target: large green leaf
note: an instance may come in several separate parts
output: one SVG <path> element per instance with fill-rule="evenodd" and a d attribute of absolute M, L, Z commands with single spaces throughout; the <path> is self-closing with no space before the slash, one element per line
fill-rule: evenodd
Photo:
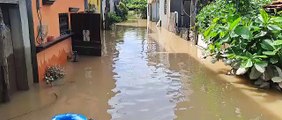
<path fill-rule="evenodd" d="M 280 68 L 276 66 L 275 67 L 279 75 L 279 77 L 282 77 L 282 72 L 281 68 Z"/>
<path fill-rule="evenodd" d="M 213 29 L 214 29 L 214 25 L 211 25 L 210 27 L 205 30 L 204 34 L 203 34 L 205 38 L 209 38 L 209 36 L 208 36 Z"/>
<path fill-rule="evenodd" d="M 249 68 L 253 66 L 253 63 L 251 59 L 247 59 L 249 60 L 246 60 L 241 63 L 241 67 L 244 68 Z"/>
<path fill-rule="evenodd" d="M 235 21 L 234 20 L 230 26 L 229 30 L 233 30 L 236 26 L 237 27 L 241 20 L 241 17 L 237 18 Z"/>
<path fill-rule="evenodd" d="M 254 36 L 254 38 L 257 38 L 265 36 L 265 35 L 268 33 L 264 31 L 260 31 L 259 33 Z"/>
<path fill-rule="evenodd" d="M 219 40 L 223 41 L 221 42 L 224 43 L 230 41 L 229 35 L 227 35 L 225 36 Z"/>
<path fill-rule="evenodd" d="M 271 40 L 267 39 L 265 40 L 263 40 L 261 44 L 260 42 L 262 48 L 266 50 L 274 50 L 275 49 L 273 45 L 273 42 Z"/>
<path fill-rule="evenodd" d="M 272 31 L 280 31 L 281 29 L 282 28 L 277 25 L 268 25 L 267 28 Z"/>
<path fill-rule="evenodd" d="M 251 72 L 250 71 L 249 77 L 251 80 L 255 80 L 259 78 L 259 77 L 263 74 L 254 67 L 252 67 Z"/>
<path fill-rule="evenodd" d="M 282 17 L 274 17 L 270 19 L 271 22 L 278 23 L 282 23 Z"/>
<path fill-rule="evenodd" d="M 245 74 L 248 70 L 248 68 L 240 68 L 236 71 L 236 75 L 241 75 Z"/>
<path fill-rule="evenodd" d="M 271 66 L 269 66 L 265 69 L 267 70 L 262 74 L 261 79 L 265 81 L 271 80 L 274 76 L 274 68 L 273 70 Z"/>
<path fill-rule="evenodd" d="M 272 80 L 273 82 L 278 83 L 282 82 L 282 78 L 280 77 L 273 77 Z"/>
<path fill-rule="evenodd" d="M 265 13 L 267 12 L 263 9 L 260 9 L 260 13 L 259 18 L 263 23 L 268 23 L 269 19 L 269 17 L 268 13 Z"/>
<path fill-rule="evenodd" d="M 277 40 L 273 42 L 273 44 L 279 46 L 277 45 L 282 45 L 282 40 Z"/>
<path fill-rule="evenodd" d="M 270 58 L 270 62 L 273 64 L 274 64 L 278 63 L 278 59 L 276 58 Z"/>
<path fill-rule="evenodd" d="M 272 56 L 276 55 L 276 52 L 274 51 L 264 51 L 263 54 L 267 55 Z"/>
<path fill-rule="evenodd" d="M 235 28 L 234 32 L 238 35 L 239 35 L 244 39 L 250 39 L 252 37 L 252 33 L 251 32 L 247 27 L 243 26 L 239 26 Z"/>
<path fill-rule="evenodd" d="M 254 65 L 257 71 L 262 72 L 260 73 L 264 73 L 266 68 L 268 64 L 268 63 L 264 61 L 261 61 L 254 64 Z"/>
<path fill-rule="evenodd" d="M 253 58 L 268 58 L 268 56 L 264 55 L 254 55 Z"/>

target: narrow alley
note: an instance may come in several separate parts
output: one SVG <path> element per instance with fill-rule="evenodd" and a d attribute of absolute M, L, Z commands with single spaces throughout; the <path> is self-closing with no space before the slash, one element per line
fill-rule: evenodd
<path fill-rule="evenodd" d="M 97 120 L 170 120 L 175 119 L 179 120 L 196 119 L 200 120 L 215 119 L 222 120 L 226 119 L 231 120 L 267 120 L 271 119 L 276 120 L 281 119 L 281 116 L 277 116 L 272 112 L 255 102 L 243 92 L 229 82 L 223 80 L 211 70 L 205 66 L 205 62 L 197 60 L 183 49 L 187 45 L 183 44 L 178 44 L 182 39 L 163 30 L 157 30 L 154 24 L 150 23 L 151 27 L 147 28 L 143 27 L 139 28 L 135 27 L 117 26 L 111 31 L 105 31 L 103 37 L 104 46 L 102 57 L 93 57 L 79 56 L 79 62 L 73 63 L 68 63 L 66 69 L 66 78 L 62 81 L 58 81 L 54 87 L 35 87 L 29 92 L 17 93 L 16 97 L 9 103 L 0 105 L 0 115 L 2 120 L 39 120 L 49 120 L 54 114 L 71 112 L 84 114 L 88 117 Z M 175 44 L 167 44 L 164 42 L 171 38 L 175 38 Z M 273 99 L 281 99 L 281 97 L 267 96 Z M 173 48 L 174 45 L 179 45 L 177 50 Z M 251 91 L 250 87 L 246 87 L 247 91 Z M 202 53 L 197 53 L 199 59 Z M 29 104 L 25 103 L 29 100 Z M 258 93 L 259 91 L 253 92 Z"/>

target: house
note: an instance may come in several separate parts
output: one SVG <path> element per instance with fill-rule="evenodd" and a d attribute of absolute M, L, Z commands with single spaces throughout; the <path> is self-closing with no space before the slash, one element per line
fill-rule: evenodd
<path fill-rule="evenodd" d="M 85 0 L 75 0 L 71 2 L 68 0 L 55 0 L 57 1 L 49 0 L 32 0 L 32 6 L 33 26 L 34 36 L 34 40 L 36 47 L 36 56 L 38 68 L 38 79 L 43 80 L 46 68 L 53 65 L 64 65 L 67 61 L 67 57 L 72 51 L 71 36 L 69 32 L 70 28 L 69 15 L 72 9 L 79 10 L 75 12 L 79 12 L 84 11 L 85 7 Z"/>
<path fill-rule="evenodd" d="M 0 15 L 3 14 L 3 23 L 9 30 L 5 34 L 11 37 L 5 37 L 5 39 L 10 39 L 13 49 L 11 49 L 11 54 L 7 57 L 3 57 L 8 61 L 7 65 L 0 64 L 0 101 L 4 102 L 8 100 L 10 94 L 22 90 L 28 90 L 33 83 L 43 82 L 45 71 L 48 66 L 60 65 L 61 66 L 65 65 L 67 61 L 67 57 L 72 53 L 72 46 L 70 28 L 70 12 L 83 12 L 88 5 L 88 0 L 74 0 L 70 2 L 69 0 L 0 0 L 0 6 L 1 10 Z M 0 47 L 0 51 L 4 48 Z M 0 57 L 3 58 L 2 53 Z"/>
<path fill-rule="evenodd" d="M 102 12 L 101 11 L 101 0 L 88 0 L 88 3 L 95 6 L 97 14 L 98 13 Z"/>
<path fill-rule="evenodd" d="M 147 13 L 148 17 L 147 17 L 150 21 L 154 22 L 158 22 L 160 19 L 160 11 L 159 13 L 160 8 L 159 5 L 160 7 L 159 3 L 160 5 L 160 0 L 148 0 L 148 15 Z"/>
<path fill-rule="evenodd" d="M 149 0 L 148 3 L 148 16 L 150 21 L 157 22 L 161 27 L 166 29 L 172 32 L 177 33 L 186 34 L 186 40 L 188 36 L 188 32 L 190 25 L 190 0 Z"/>

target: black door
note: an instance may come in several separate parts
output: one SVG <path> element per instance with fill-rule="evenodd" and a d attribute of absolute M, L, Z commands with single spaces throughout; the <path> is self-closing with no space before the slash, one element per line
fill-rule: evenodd
<path fill-rule="evenodd" d="M 71 16 L 71 29 L 74 34 L 72 37 L 72 46 L 74 51 L 77 51 L 79 55 L 86 55 L 101 56 L 101 21 L 100 14 L 86 13 L 72 13 Z"/>

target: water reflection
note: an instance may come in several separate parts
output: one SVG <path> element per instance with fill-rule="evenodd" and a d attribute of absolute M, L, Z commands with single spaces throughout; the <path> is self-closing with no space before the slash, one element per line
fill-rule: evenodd
<path fill-rule="evenodd" d="M 115 37 L 117 41 L 107 41 L 114 45 L 113 68 L 115 84 L 115 88 L 111 90 L 116 94 L 107 102 L 111 107 L 107 112 L 111 115 L 113 120 L 165 120 L 180 119 L 185 120 L 189 119 L 206 120 L 215 120 L 226 119 L 230 120 L 245 119 L 262 119 L 268 116 L 267 112 L 250 111 L 250 108 L 257 106 L 253 103 L 244 101 L 237 98 L 238 97 L 245 98 L 241 93 L 235 93 L 230 84 L 218 81 L 217 81 L 212 72 L 208 71 L 202 64 L 190 57 L 185 53 L 169 53 L 159 46 L 157 42 L 147 37 L 146 29 L 140 28 L 135 28 L 117 27 L 115 32 L 110 33 Z M 260 113 L 266 113 L 265 117 Z M 112 38 L 108 40 L 116 40 Z M 248 107 L 245 107 L 246 103 Z"/>

